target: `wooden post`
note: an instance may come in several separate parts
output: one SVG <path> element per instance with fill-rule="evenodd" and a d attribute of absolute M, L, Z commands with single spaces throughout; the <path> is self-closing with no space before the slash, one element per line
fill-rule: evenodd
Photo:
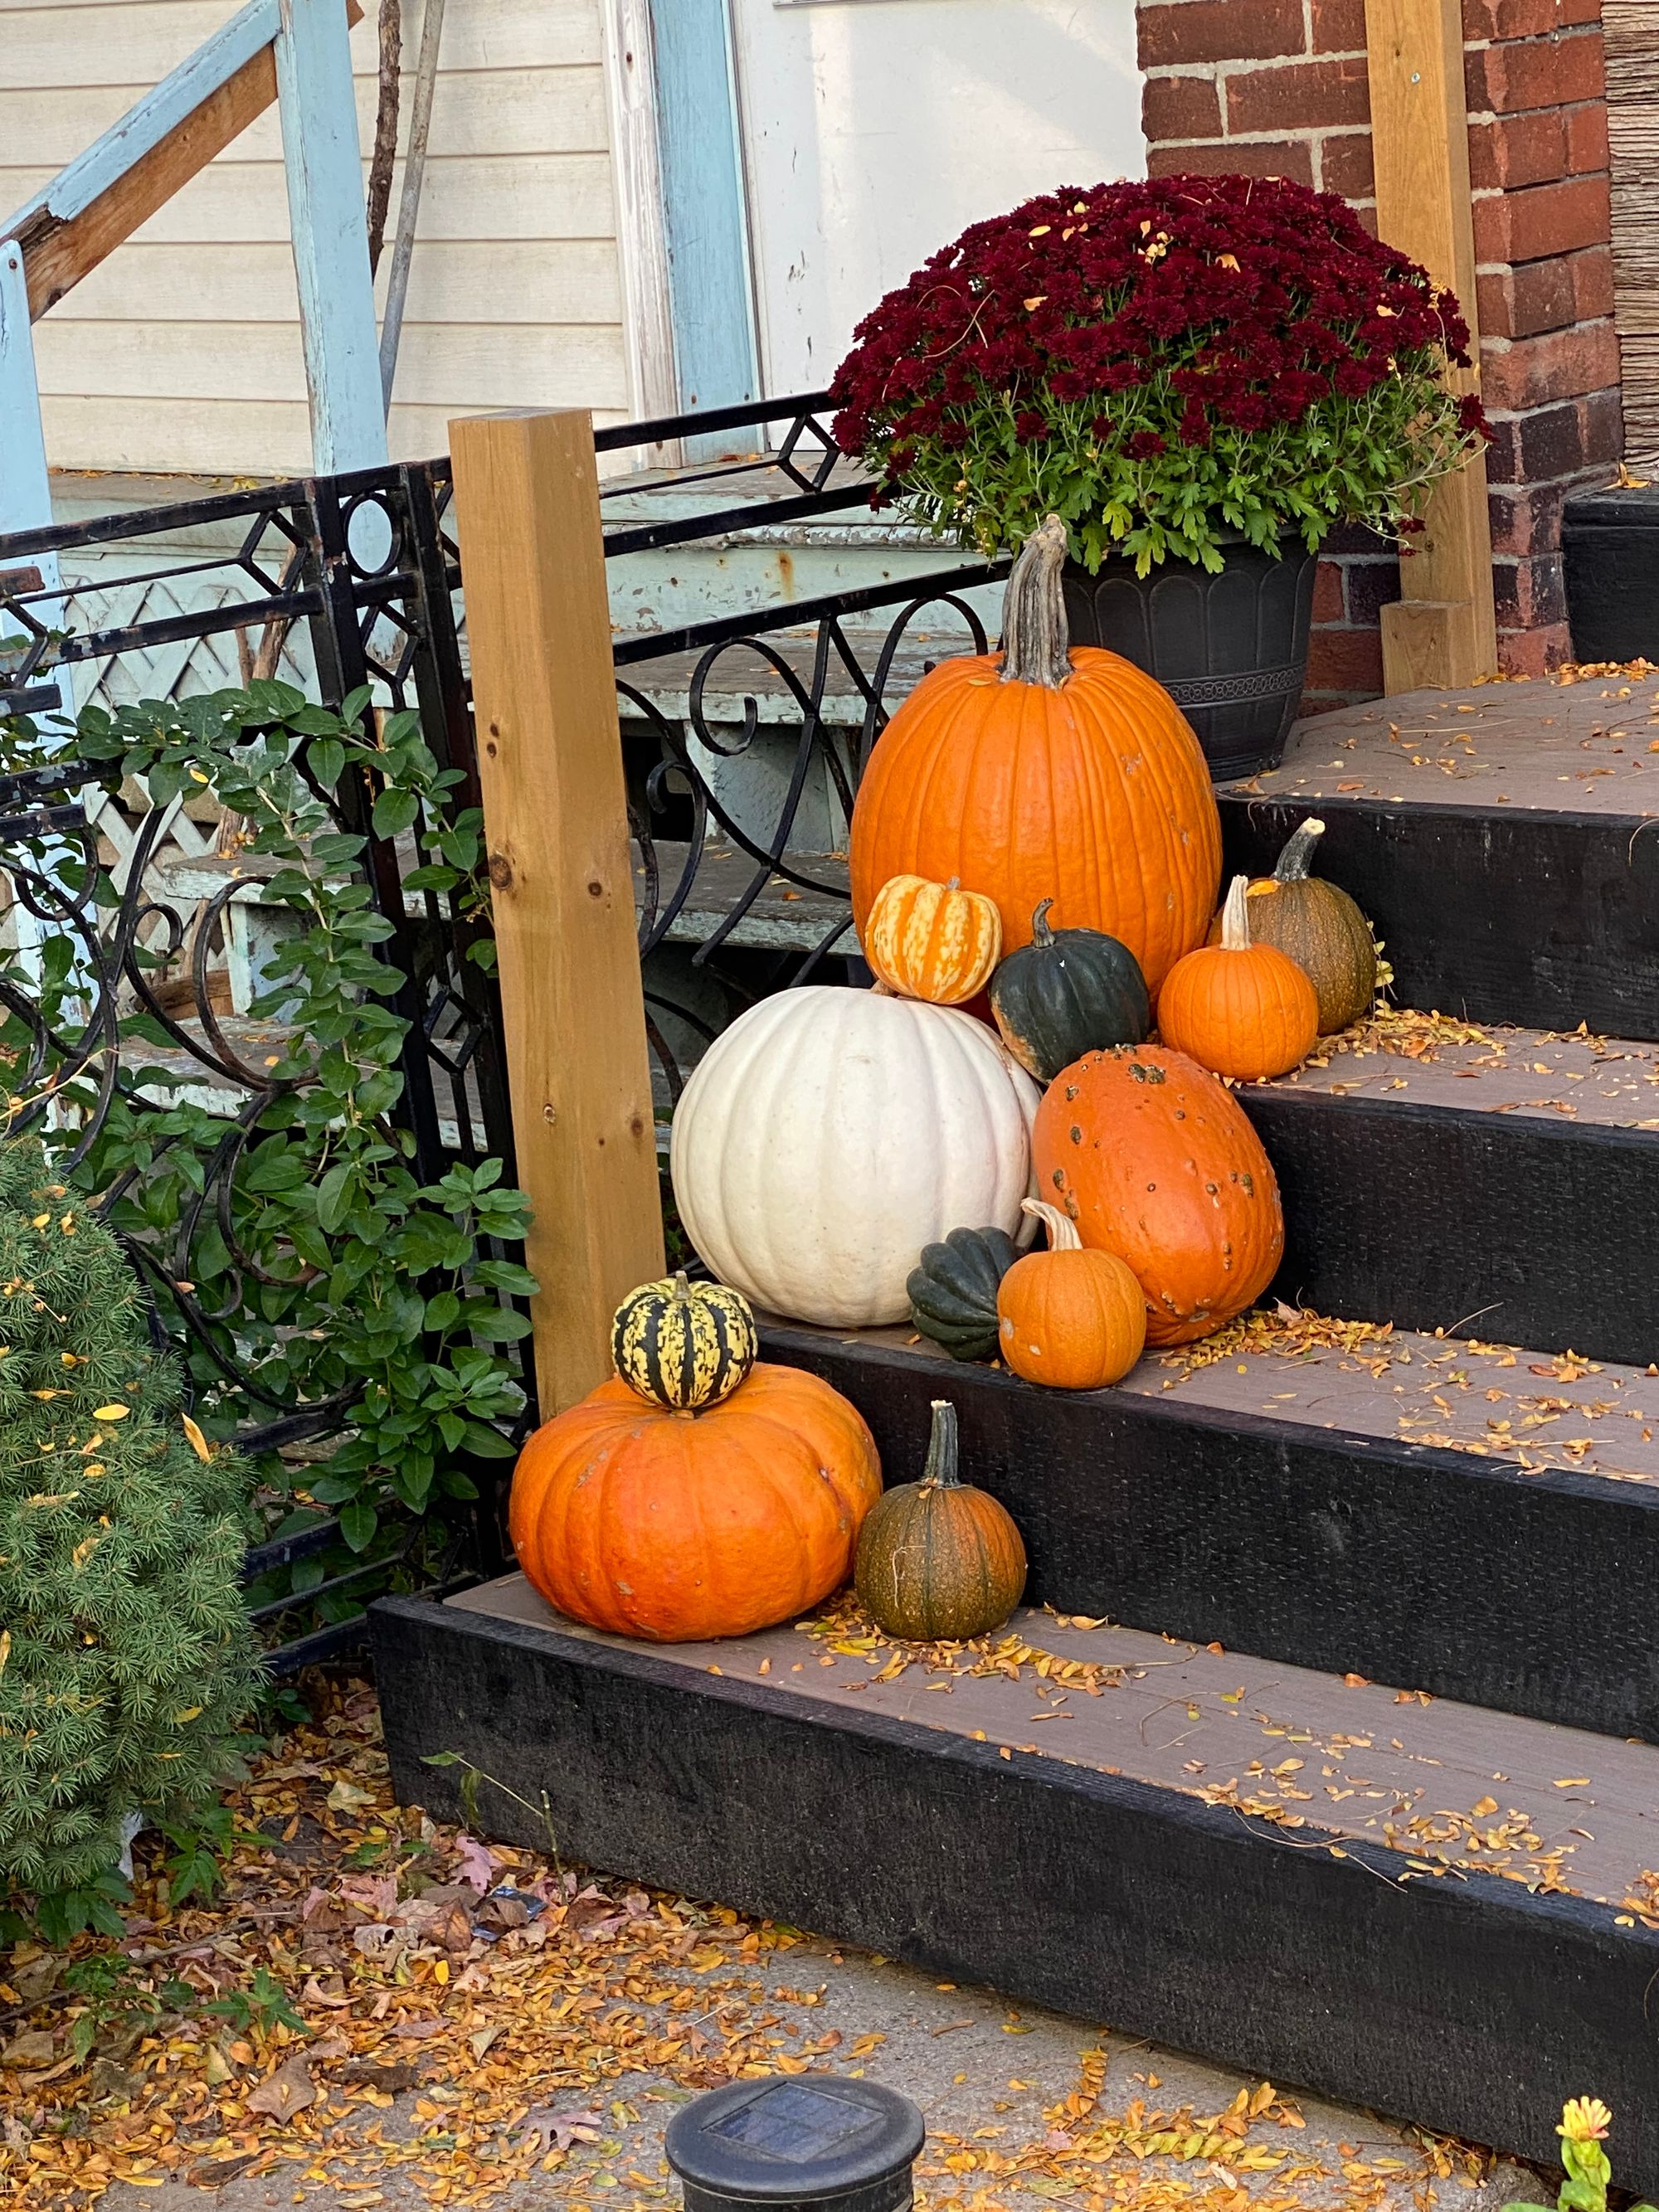
<path fill-rule="evenodd" d="M 665 1272 L 654 1123 L 591 416 L 581 410 L 489 415 L 452 422 L 451 447 L 519 1180 L 535 1209 L 526 1258 L 542 1288 L 532 1305 L 538 1386 L 544 1419 L 574 1402 L 610 1373 L 609 1332 L 613 1310 L 629 1289 Z"/>
<path fill-rule="evenodd" d="M 388 453 L 347 17 L 343 0 L 279 0 L 279 27 L 275 43 L 276 80 L 311 420 L 313 471 L 334 474 L 385 465 Z"/>
<path fill-rule="evenodd" d="M 1453 288 L 1471 327 L 1470 353 L 1478 364 L 1479 343 L 1460 0 L 1366 0 L 1368 61 L 1379 235 L 1425 264 L 1436 283 Z M 1426 530 L 1401 563 L 1402 600 L 1382 611 L 1385 687 L 1390 695 L 1426 686 L 1457 686 L 1496 672 L 1498 664 L 1485 459 L 1479 455 L 1434 491 L 1426 511 Z M 1454 374 L 1455 390 L 1478 389 L 1479 368 Z"/>

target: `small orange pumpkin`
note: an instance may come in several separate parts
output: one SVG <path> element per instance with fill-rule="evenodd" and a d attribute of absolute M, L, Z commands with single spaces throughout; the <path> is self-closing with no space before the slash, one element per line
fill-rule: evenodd
<path fill-rule="evenodd" d="M 868 1428 L 854 1406 L 817 1376 L 762 1362 L 728 1397 L 696 1414 L 645 1402 L 625 1382 L 613 1378 L 536 1431 L 524 1448 L 514 1474 L 509 1511 L 510 1534 L 526 1577 L 557 1610 L 598 1629 L 664 1642 L 744 1635 L 794 1616 L 823 1598 L 848 1578 L 863 1519 L 883 1491 L 878 1457 Z"/>
<path fill-rule="evenodd" d="M 1139 1282 L 1126 1261 L 1110 1251 L 1084 1249 L 1075 1226 L 1064 1212 L 1049 1204 L 1027 1199 L 1023 1211 L 1043 1222 L 1050 1248 L 1019 1259 L 1002 1279 L 998 1295 L 1000 1356 L 1012 1370 L 1030 1382 L 1071 1389 L 1097 1389 L 1117 1382 L 1135 1365 L 1145 1346 L 1147 1324 L 1146 1303 Z"/>
<path fill-rule="evenodd" d="M 1001 955 L 1002 922 L 994 899 L 962 889 L 957 876 L 942 884 L 918 875 L 907 874 L 892 877 L 877 895 L 862 932 L 865 957 L 879 983 L 895 994 L 953 1006 L 972 999 L 985 985 Z"/>
<path fill-rule="evenodd" d="M 1246 902 L 1249 878 L 1234 877 L 1224 909 L 1220 945 L 1192 951 L 1173 967 L 1158 995 L 1159 1035 L 1165 1044 L 1185 1054 L 1213 1073 L 1242 1080 L 1261 1080 L 1285 1073 L 1304 1059 L 1319 1034 L 1317 993 L 1305 971 L 1276 946 L 1251 943 Z"/>

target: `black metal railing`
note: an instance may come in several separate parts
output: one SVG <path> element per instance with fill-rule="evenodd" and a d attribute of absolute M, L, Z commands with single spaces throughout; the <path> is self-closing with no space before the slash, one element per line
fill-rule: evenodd
<path fill-rule="evenodd" d="M 459 771 L 453 808 L 478 805 L 459 552 L 449 527 L 451 471 L 444 460 L 265 486 L 0 538 L 0 729 L 39 735 L 40 765 L 14 742 L 0 789 L 0 866 L 12 880 L 15 945 L 0 950 L 0 1000 L 31 1037 L 22 1125 L 56 1115 L 78 1078 L 77 1150 L 91 1146 L 112 1102 L 160 1113 L 194 1086 L 228 1133 L 196 1220 L 228 1222 L 230 1185 L 276 1086 L 252 1016 L 222 1003 L 232 932 L 252 928 L 246 876 L 209 849 L 214 825 L 130 787 L 111 792 L 106 769 L 51 738 L 62 686 L 94 672 L 105 695 L 139 697 L 159 667 L 173 691 L 217 688 L 229 653 L 241 678 L 286 669 L 331 708 L 367 684 L 381 708 L 414 708 L 439 764 Z M 983 622 L 964 595 L 1005 569 L 908 544 L 889 550 L 911 572 L 794 597 L 799 550 L 785 547 L 747 609 L 665 621 L 659 608 L 616 644 L 647 1016 L 665 1117 L 703 1045 L 746 1003 L 793 982 L 855 975 L 843 848 L 858 778 L 894 696 L 942 652 L 985 644 Z M 434 1182 L 453 1159 L 514 1158 L 498 998 L 491 977 L 466 955 L 488 919 L 457 895 L 404 888 L 419 855 L 409 839 L 374 837 L 361 781 L 347 776 L 329 796 L 340 826 L 368 836 L 366 875 L 403 982 L 392 1005 L 409 1022 L 395 1121 L 412 1139 L 417 1173 Z M 872 505 L 871 486 L 837 454 L 819 393 L 598 431 L 599 454 L 654 456 L 684 437 L 732 434 L 733 453 L 689 467 L 607 477 L 601 488 L 608 561 L 702 547 L 725 558 Z M 359 1562 L 342 1553 L 332 1519 L 282 1533 L 249 1554 L 248 1573 L 279 1664 L 299 1665 L 350 1640 L 365 1587 L 392 1571 L 447 1583 L 500 1563 L 500 1461 L 478 1510 Z M 73 1025 L 40 1021 L 39 945 L 52 935 L 73 939 L 78 966 Z M 172 1333 L 190 1335 L 188 1251 L 135 1249 Z M 301 1449 L 318 1437 L 318 1409 L 263 1407 L 242 1440 L 257 1449 Z M 169 1042 L 161 1098 L 154 1042 L 158 1020 Z M 65 851 L 86 863 L 66 889 Z"/>

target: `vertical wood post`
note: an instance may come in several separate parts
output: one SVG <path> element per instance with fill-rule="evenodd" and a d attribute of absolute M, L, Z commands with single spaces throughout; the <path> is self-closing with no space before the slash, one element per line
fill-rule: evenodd
<path fill-rule="evenodd" d="M 1470 353 L 1478 364 L 1479 345 L 1461 0 L 1366 0 L 1368 61 L 1379 235 L 1425 264 L 1436 283 L 1453 288 L 1471 327 Z M 1401 562 L 1402 600 L 1382 611 L 1385 686 L 1391 694 L 1430 685 L 1461 685 L 1497 672 L 1497 653 L 1485 459 L 1480 454 L 1434 491 L 1425 514 L 1426 529 Z M 1453 374 L 1455 390 L 1478 389 L 1478 368 Z"/>
<path fill-rule="evenodd" d="M 343 0 L 279 0 L 279 27 L 275 45 L 279 107 L 311 418 L 313 471 L 331 474 L 384 465 L 388 453 L 346 8 Z"/>
<path fill-rule="evenodd" d="M 451 423 L 451 445 L 519 1181 L 535 1209 L 526 1258 L 542 1288 L 532 1305 L 538 1385 L 544 1419 L 576 1401 L 610 1373 L 609 1322 L 623 1294 L 665 1269 L 654 1124 L 591 417 L 585 411 L 556 410 L 475 417 Z"/>

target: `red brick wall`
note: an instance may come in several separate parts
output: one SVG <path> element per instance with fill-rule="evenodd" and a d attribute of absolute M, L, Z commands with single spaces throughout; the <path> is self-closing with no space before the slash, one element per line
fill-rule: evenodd
<path fill-rule="evenodd" d="M 1487 459 L 1502 665 L 1513 672 L 1536 672 L 1569 654 L 1559 550 L 1560 506 L 1570 489 L 1606 479 L 1621 449 L 1618 347 L 1613 321 L 1607 143 L 1600 0 L 1462 0 L 1483 394 L 1498 436 Z M 1137 9 L 1150 173 L 1228 171 L 1285 175 L 1348 198 L 1375 226 L 1363 0 L 1139 0 Z M 1378 692 L 1382 682 L 1377 609 L 1399 592 L 1395 553 L 1361 530 L 1334 534 L 1318 578 L 1307 706 L 1311 711 Z"/>

